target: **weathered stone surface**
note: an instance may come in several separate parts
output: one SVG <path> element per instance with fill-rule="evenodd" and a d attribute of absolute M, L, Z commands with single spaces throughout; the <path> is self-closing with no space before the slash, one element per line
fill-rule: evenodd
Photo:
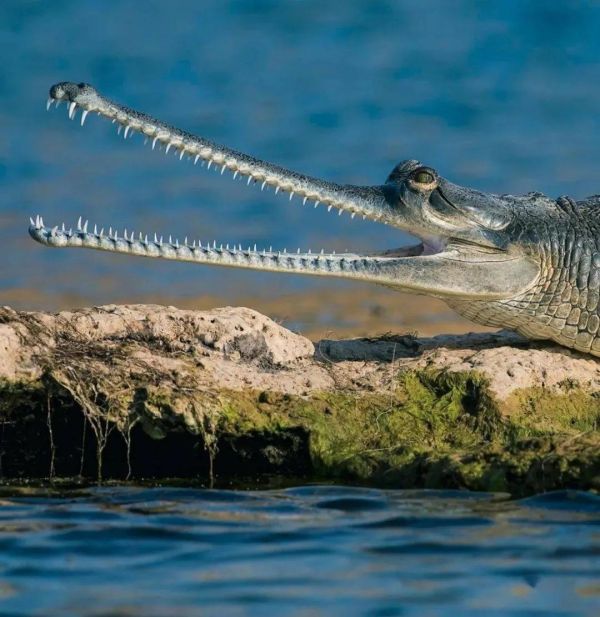
<path fill-rule="evenodd" d="M 194 311 L 153 305 L 113 305 L 49 314 L 0 308 L 0 422 L 16 427 L 25 418 L 43 418 L 43 427 L 76 426 L 62 411 L 79 408 L 96 439 L 98 470 L 113 427 L 128 440 L 138 430 L 161 440 L 174 433 L 191 435 L 213 459 L 230 442 L 231 452 L 262 453 L 260 470 L 290 472 L 290 461 L 308 460 L 322 474 L 387 483 L 394 477 L 403 485 L 466 486 L 473 488 L 505 488 L 525 476 L 531 481 L 531 466 L 541 465 L 545 484 L 555 457 L 558 473 L 549 486 L 570 485 L 581 475 L 580 487 L 600 486 L 598 446 L 600 363 L 592 358 L 545 343 L 531 343 L 512 333 L 482 333 L 422 338 L 388 335 L 373 339 L 323 340 L 315 343 L 244 307 Z M 29 460 L 0 468 L 7 476 L 38 473 L 30 464 L 36 457 L 34 442 Z M 12 456 L 29 446 L 15 427 L 13 442 L 0 444 Z M 74 473 L 66 456 L 62 464 L 64 476 Z M 177 475 L 184 467 L 159 471 L 155 474 Z M 151 475 L 144 460 L 140 459 L 140 474 Z M 49 441 L 54 462 L 55 436 Z M 45 432 L 34 422 L 37 438 Z M 269 444 L 258 447 L 257 434 Z M 158 447 L 145 446 L 153 457 Z"/>
<path fill-rule="evenodd" d="M 388 386 L 390 370 L 435 368 L 453 372 L 477 371 L 488 378 L 490 390 L 502 401 L 516 390 L 536 386 L 555 388 L 568 380 L 591 392 L 600 389 L 600 362 L 591 357 L 545 343 L 531 343 L 511 332 L 477 333 L 419 338 L 412 336 L 386 336 L 370 339 L 324 340 L 315 343 L 282 327 L 267 317 L 250 309 L 229 307 L 199 312 L 155 305 L 110 305 L 51 314 L 36 312 L 17 312 L 7 307 L 0 309 L 0 380 L 37 379 L 58 346 L 68 353 L 68 341 L 77 342 L 77 347 L 105 345 L 152 365 L 157 369 L 192 371 L 203 385 L 236 389 L 257 388 L 292 394 L 308 394 L 315 391 L 344 389 L 373 391 Z M 202 358 L 192 369 L 191 357 Z"/>

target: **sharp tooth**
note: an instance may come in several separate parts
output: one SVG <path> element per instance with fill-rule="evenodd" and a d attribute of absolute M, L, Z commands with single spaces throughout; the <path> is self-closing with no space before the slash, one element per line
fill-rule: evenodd
<path fill-rule="evenodd" d="M 35 227 L 35 222 L 31 216 L 30 219 L 30 226 Z"/>
<path fill-rule="evenodd" d="M 48 111 L 54 99 L 48 97 L 46 105 L 46 110 Z"/>
<path fill-rule="evenodd" d="M 279 186 L 276 186 L 275 193 L 276 194 L 279 192 L 280 188 Z"/>
<path fill-rule="evenodd" d="M 76 104 L 73 100 L 73 102 L 71 102 L 68 108 L 68 117 L 71 119 L 73 119 L 75 115 L 76 109 Z"/>
<path fill-rule="evenodd" d="M 54 226 L 51 230 L 51 236 L 56 236 L 56 235 L 58 231 L 58 226 Z"/>
<path fill-rule="evenodd" d="M 41 228 L 45 227 L 44 226 L 44 222 L 42 217 L 40 215 L 39 223 Z"/>
<path fill-rule="evenodd" d="M 154 138 L 152 142 L 152 150 L 156 149 L 155 148 L 156 143 L 158 139 L 158 136 L 154 137 Z"/>
<path fill-rule="evenodd" d="M 144 240 L 144 244 L 147 245 L 148 245 L 148 235 L 145 235 Z"/>
<path fill-rule="evenodd" d="M 162 248 L 163 242 L 163 236 L 161 236 L 159 240 L 159 244 Z"/>
<path fill-rule="evenodd" d="M 144 146 L 147 145 L 148 141 L 148 137 L 145 137 L 144 140 Z"/>
<path fill-rule="evenodd" d="M 254 246 L 253 250 L 255 253 L 257 249 L 257 245 L 255 243 Z"/>
<path fill-rule="evenodd" d="M 236 170 L 235 171 L 233 175 L 233 179 L 235 180 L 239 172 L 240 171 Z"/>
<path fill-rule="evenodd" d="M 96 224 L 94 226 L 94 235 L 98 235 L 98 232 Z"/>
<path fill-rule="evenodd" d="M 305 196 L 303 199 L 303 205 L 307 205 L 306 204 L 308 197 Z"/>
<path fill-rule="evenodd" d="M 65 225 L 63 221 L 61 228 L 61 231 L 64 232 L 65 232 Z"/>
<path fill-rule="evenodd" d="M 176 238 L 175 243 L 176 249 L 179 249 L 180 245 L 179 244 L 179 240 L 177 239 Z"/>
<path fill-rule="evenodd" d="M 345 210 L 341 209 L 338 211 L 338 216 L 341 216 L 344 211 Z"/>
<path fill-rule="evenodd" d="M 169 235 L 169 244 L 172 244 L 172 237 L 173 236 Z"/>
<path fill-rule="evenodd" d="M 289 196 L 289 201 L 291 201 L 294 195 L 294 192 L 292 191 Z"/>
<path fill-rule="evenodd" d="M 182 148 L 181 152 L 180 153 L 179 159 L 182 160 L 183 157 L 185 153 L 185 149 Z"/>
<path fill-rule="evenodd" d="M 207 169 L 210 169 L 211 166 L 213 161 L 211 160 L 209 160 L 207 165 Z"/>
<path fill-rule="evenodd" d="M 112 227 L 109 227 L 109 238 L 111 238 L 112 240 L 113 232 Z"/>
<path fill-rule="evenodd" d="M 82 231 L 85 233 L 87 233 L 88 225 L 88 220 L 86 220 L 83 225 Z"/>
<path fill-rule="evenodd" d="M 89 113 L 89 111 L 84 109 L 82 113 L 81 120 L 81 126 L 83 126 L 88 113 Z"/>
<path fill-rule="evenodd" d="M 351 219 L 355 219 L 354 218 L 356 214 L 356 212 L 352 212 L 351 217 Z"/>
<path fill-rule="evenodd" d="M 117 129 L 118 135 L 120 135 L 122 129 L 122 125 L 120 123 Z"/>
<path fill-rule="evenodd" d="M 104 237 L 104 228 L 101 228 L 101 229 L 99 233 L 99 237 L 102 238 Z"/>
<path fill-rule="evenodd" d="M 251 174 L 248 178 L 247 183 L 247 185 L 249 185 L 253 178 L 253 177 Z"/>
<path fill-rule="evenodd" d="M 315 200 L 314 208 L 317 208 L 320 203 L 320 202 L 318 199 L 316 202 Z"/>
<path fill-rule="evenodd" d="M 170 149 L 172 145 L 171 142 L 169 142 L 166 147 L 165 154 L 168 154 L 169 150 Z"/>
<path fill-rule="evenodd" d="M 330 212 L 333 206 L 331 205 L 329 205 L 327 209 L 328 212 Z"/>
<path fill-rule="evenodd" d="M 223 164 L 221 170 L 221 174 L 222 176 L 226 168 L 226 164 Z"/>
<path fill-rule="evenodd" d="M 126 227 L 124 230 L 124 239 L 127 240 L 128 240 L 128 235 Z"/>
<path fill-rule="evenodd" d="M 78 219 L 77 225 L 77 229 L 78 231 L 81 230 L 82 221 L 82 217 L 80 216 Z"/>
<path fill-rule="evenodd" d="M 154 243 L 157 244 L 158 242 L 158 238 L 156 233 L 154 233 Z"/>
<path fill-rule="evenodd" d="M 194 161 L 194 165 L 196 165 L 200 157 L 200 156 L 198 153 L 195 157 Z"/>
<path fill-rule="evenodd" d="M 265 182 L 264 180 L 261 186 L 261 191 L 264 190 L 265 186 L 267 183 L 266 179 Z"/>
<path fill-rule="evenodd" d="M 56 99 L 55 105 L 56 109 L 62 102 L 62 100 L 58 99 Z"/>
<path fill-rule="evenodd" d="M 130 130 L 130 126 L 128 124 L 125 128 L 124 133 L 124 139 L 126 139 L 129 131 Z"/>
<path fill-rule="evenodd" d="M 188 243 L 188 238 L 187 235 L 184 239 L 184 245 L 186 245 L 187 247 Z"/>

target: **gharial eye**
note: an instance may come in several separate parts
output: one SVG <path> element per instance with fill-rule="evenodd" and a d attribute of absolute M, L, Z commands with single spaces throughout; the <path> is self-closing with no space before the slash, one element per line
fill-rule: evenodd
<path fill-rule="evenodd" d="M 435 177 L 432 172 L 424 169 L 419 169 L 412 173 L 411 179 L 415 182 L 419 184 L 431 184 L 435 181 Z"/>

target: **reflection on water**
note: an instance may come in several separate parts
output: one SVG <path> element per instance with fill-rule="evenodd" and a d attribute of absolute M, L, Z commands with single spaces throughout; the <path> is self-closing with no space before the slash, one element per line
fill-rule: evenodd
<path fill-rule="evenodd" d="M 143 260 L 89 252 L 53 251 L 33 244 L 25 232 L 29 214 L 40 212 L 48 222 L 75 221 L 80 214 L 98 223 L 145 231 L 278 247 L 372 250 L 394 247 L 408 240 L 405 235 L 385 227 L 300 207 L 300 202 L 260 191 L 142 147 L 139 136 L 124 142 L 109 124 L 91 116 L 83 129 L 67 119 L 64 107 L 48 115 L 43 107 L 49 84 L 65 79 L 89 81 L 113 98 L 223 143 L 298 170 L 339 182 L 380 184 L 399 159 L 419 158 L 452 180 L 486 190 L 515 193 L 535 190 L 581 197 L 598 191 L 596 164 L 600 157 L 597 120 L 600 97 L 598 73 L 600 4 L 589 2 L 567 3 L 512 0 L 494 3 L 370 0 L 348 0 L 341 4 L 317 1 L 219 0 L 146 3 L 141 20 L 139 2 L 103 3 L 64 0 L 48 3 L 7 0 L 0 4 L 0 45 L 5 61 L 0 79 L 2 138 L 0 142 L 0 231 L 3 265 L 0 275 L 0 301 L 26 307 L 43 302 L 52 307 L 159 297 L 174 302 L 210 293 L 236 304 L 241 297 L 313 290 L 317 294 L 331 287 L 331 282 Z"/>
<path fill-rule="evenodd" d="M 192 489 L 111 487 L 52 495 L 42 490 L 3 489 L 0 516 L 0 612 L 9 615 L 231 615 L 457 615 L 597 615 L 600 605 L 598 532 L 600 523 L 600 498 L 591 494 L 562 492 L 512 502 L 500 495 L 426 491 L 386 491 L 334 486 L 308 486 L 283 490 L 250 492 Z"/>

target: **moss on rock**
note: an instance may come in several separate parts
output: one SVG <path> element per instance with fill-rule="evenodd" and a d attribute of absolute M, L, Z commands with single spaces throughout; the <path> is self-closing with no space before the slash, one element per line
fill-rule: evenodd
<path fill-rule="evenodd" d="M 290 349 L 297 337 L 257 314 L 220 311 L 214 319 L 199 313 L 182 314 L 159 307 L 116 308 L 73 313 L 62 318 L 7 313 L 5 329 L 16 323 L 23 341 L 16 357 L 0 381 L 0 473 L 4 479 L 80 476 L 86 478 L 183 478 L 200 482 L 261 481 L 275 473 L 293 479 L 340 481 L 392 487 L 463 488 L 524 494 L 559 488 L 600 489 L 600 399 L 593 381 L 583 384 L 567 378 L 556 387 L 529 386 L 511 390 L 502 400 L 490 371 L 423 368 L 417 344 L 405 349 L 400 363 L 394 341 L 390 359 L 359 360 L 356 353 L 366 353 L 373 342 L 338 342 L 337 361 L 310 356 L 310 344 L 303 338 L 300 353 Z M 459 348 L 438 356 L 464 363 L 464 351 Z M 250 332 L 255 343 L 251 350 L 238 342 Z M 218 350 L 205 344 L 207 333 L 221 342 Z M 587 359 L 579 361 L 594 379 L 595 369 Z M 496 358 L 499 353 L 493 346 L 485 349 Z M 93 324 L 102 324 L 106 331 L 100 334 Z"/>

